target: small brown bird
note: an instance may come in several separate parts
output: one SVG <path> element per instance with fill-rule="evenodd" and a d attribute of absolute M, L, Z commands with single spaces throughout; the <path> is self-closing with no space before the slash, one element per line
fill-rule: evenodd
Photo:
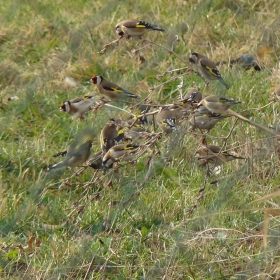
<path fill-rule="evenodd" d="M 179 105 L 183 107 L 184 108 L 188 109 L 195 108 L 198 103 L 202 100 L 202 93 L 200 92 L 195 88 L 189 88 L 187 91 L 186 95 L 185 95 L 183 100 L 180 101 Z"/>
<path fill-rule="evenodd" d="M 209 80 L 219 80 L 228 90 L 229 88 L 229 87 L 225 82 L 215 64 L 209 59 L 205 56 L 196 52 L 193 52 L 189 58 L 190 63 L 191 63 L 194 70 L 194 71 L 198 72 L 201 76 Z"/>
<path fill-rule="evenodd" d="M 144 21 L 133 19 L 128 19 L 118 23 L 115 28 L 117 34 L 121 37 L 125 37 L 128 39 L 133 36 L 138 36 L 141 40 L 142 35 L 145 33 L 149 31 L 159 31 L 164 32 L 165 30 L 158 27 L 157 26 Z"/>
<path fill-rule="evenodd" d="M 184 95 L 184 100 L 189 99 L 193 101 L 194 102 L 199 103 L 202 99 L 202 93 L 195 87 L 193 88 L 188 88 L 188 89 L 185 96 Z"/>
<path fill-rule="evenodd" d="M 129 92 L 115 84 L 106 80 L 101 76 L 98 76 L 94 75 L 90 80 L 89 82 L 95 84 L 100 94 L 104 95 L 113 101 L 118 100 L 124 98 L 130 98 L 128 97 L 135 98 L 140 98 L 140 97 Z"/>
<path fill-rule="evenodd" d="M 119 125 L 124 128 L 122 130 L 124 133 L 124 137 L 125 139 L 129 139 L 133 141 L 136 141 L 141 139 L 145 139 L 149 138 L 149 132 L 142 126 L 138 124 L 137 125 L 137 120 L 134 124 L 135 119 L 133 118 L 126 120 L 119 120 Z"/>
<path fill-rule="evenodd" d="M 102 157 L 103 159 L 102 153 L 103 155 L 102 151 L 98 151 L 100 152 L 96 152 L 89 160 L 90 165 L 88 165 L 94 169 L 102 169 L 105 167 L 102 164 Z"/>
<path fill-rule="evenodd" d="M 69 100 L 60 105 L 60 111 L 66 112 L 66 113 L 70 114 L 73 118 L 77 118 L 82 119 L 87 112 L 92 109 L 92 107 L 95 102 L 94 98 L 91 96 L 87 96 L 83 97 L 80 97 Z"/>
<path fill-rule="evenodd" d="M 203 106 L 214 114 L 225 114 L 230 107 L 231 106 L 237 104 L 242 103 L 241 101 L 237 101 L 223 97 L 218 96 L 214 95 L 210 95 L 212 96 L 205 97 L 197 106 L 198 110 L 200 106 Z"/>
<path fill-rule="evenodd" d="M 94 135 L 92 129 L 87 129 L 80 133 L 69 147 L 67 150 L 66 156 L 65 160 L 53 165 L 52 166 L 48 168 L 48 170 L 59 169 L 63 168 L 68 167 L 72 168 L 83 164 L 89 158 L 91 150 L 92 143 Z"/>
<path fill-rule="evenodd" d="M 136 154 L 138 151 L 139 146 L 134 144 L 120 144 L 115 146 L 114 146 L 108 150 L 108 151 L 103 158 L 102 163 L 103 161 L 103 165 L 107 168 L 111 168 L 113 166 L 114 162 L 121 161 L 131 161 L 135 159 Z"/>
<path fill-rule="evenodd" d="M 124 132 L 121 128 L 121 127 L 117 125 L 114 119 L 111 119 L 102 130 L 100 134 L 100 140 L 101 148 L 103 152 L 107 152 L 110 148 L 118 144 L 124 137 Z"/>
<path fill-rule="evenodd" d="M 206 114 L 202 115 L 198 114 L 194 114 L 190 120 L 190 123 L 193 128 L 206 129 L 208 133 L 211 129 L 213 129 L 214 128 L 218 121 L 219 121 L 225 117 L 221 116 L 210 116 Z"/>
<path fill-rule="evenodd" d="M 177 129 L 177 122 L 179 115 L 177 115 L 177 111 L 176 110 L 172 110 L 168 108 L 162 108 L 158 113 L 156 116 L 156 121 L 159 126 L 159 127 L 163 132 L 168 134 L 171 133 Z"/>
<path fill-rule="evenodd" d="M 227 162 L 237 159 L 245 159 L 245 158 L 237 156 L 230 154 L 226 151 L 222 151 L 220 147 L 213 145 L 206 145 L 208 146 L 203 146 L 198 149 L 195 156 L 201 162 L 200 165 L 204 167 L 207 163 L 211 163 L 215 166 L 219 166 Z"/>

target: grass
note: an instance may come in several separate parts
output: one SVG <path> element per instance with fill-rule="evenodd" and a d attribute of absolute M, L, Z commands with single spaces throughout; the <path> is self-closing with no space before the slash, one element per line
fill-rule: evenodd
<path fill-rule="evenodd" d="M 247 161 L 236 161 L 224 165 L 220 174 L 207 177 L 204 168 L 199 168 L 193 154 L 202 138 L 189 132 L 184 137 L 184 131 L 159 140 L 157 145 L 161 153 L 154 153 L 151 166 L 147 165 L 151 151 L 139 158 L 136 165 L 124 164 L 116 171 L 101 172 L 88 168 L 78 176 L 71 169 L 51 176 L 46 173 L 46 167 L 56 162 L 52 155 L 67 148 L 77 133 L 85 127 L 93 126 L 96 134 L 91 154 L 100 150 L 99 134 L 109 118 L 125 116 L 121 111 L 104 108 L 89 114 L 84 121 L 76 121 L 58 110 L 60 103 L 78 96 L 98 95 L 97 90 L 87 82 L 93 74 L 100 74 L 143 98 L 150 93 L 149 89 L 169 80 L 168 74 L 158 81 L 157 76 L 168 70 L 185 67 L 190 51 L 202 52 L 216 62 L 225 61 L 218 67 L 231 89 L 227 90 L 215 80 L 207 88 L 201 79 L 193 74 L 183 75 L 183 93 L 194 84 L 206 95 L 217 94 L 243 101 L 235 110 L 254 121 L 268 127 L 275 127 L 279 120 L 279 102 L 258 110 L 273 99 L 272 90 L 279 84 L 279 20 L 277 15 L 280 5 L 277 0 L 259 1 L 150 1 L 56 1 L 48 0 L 43 2 L 13 0 L 2 3 L 0 9 L 1 20 L 0 41 L 0 126 L 0 279 L 270 279 L 280 278 L 279 261 L 279 194 L 279 143 L 269 135 L 239 120 L 226 141 L 223 137 L 227 136 L 236 120 L 229 118 L 220 122 L 207 136 L 208 142 L 222 146 L 226 142 L 226 149 L 246 157 Z M 138 39 L 121 40 L 119 44 L 109 47 L 105 54 L 98 54 L 104 45 L 115 39 L 114 27 L 117 22 L 127 18 L 138 18 L 154 23 L 167 30 L 164 34 L 152 32 L 143 36 L 168 49 L 176 33 L 179 37 L 174 50 L 181 60 L 160 47 L 152 46 L 144 48 L 133 56 L 132 50 L 142 46 Z M 178 102 L 178 79 L 152 91 L 150 99 L 159 104 Z M 238 67 L 229 68 L 229 61 L 249 52 L 257 57 L 263 66 L 262 72 L 246 71 Z M 72 87 L 64 82 L 67 76 L 77 83 Z M 139 55 L 145 57 L 145 62 L 140 64 Z M 260 199 L 271 193 L 276 193 L 268 198 Z"/>

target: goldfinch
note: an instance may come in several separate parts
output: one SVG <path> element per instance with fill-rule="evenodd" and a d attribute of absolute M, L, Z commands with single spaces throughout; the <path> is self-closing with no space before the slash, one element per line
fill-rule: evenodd
<path fill-rule="evenodd" d="M 145 139 L 149 138 L 148 136 L 149 132 L 142 126 L 136 123 L 138 122 L 135 122 L 134 124 L 135 119 L 133 118 L 132 118 L 128 120 L 120 120 L 119 125 L 124 128 L 121 130 L 123 131 L 125 140 L 126 139 L 129 139 L 133 141 L 136 141 L 141 139 Z M 131 126 L 132 124 L 132 128 Z"/>
<path fill-rule="evenodd" d="M 173 132 L 173 131 L 177 129 L 177 120 L 176 111 L 172 111 L 171 109 L 167 108 L 162 108 L 156 116 L 156 121 L 159 126 L 159 127 L 163 132 L 168 134 Z"/>
<path fill-rule="evenodd" d="M 141 38 L 143 34 L 149 31 L 159 31 L 164 32 L 165 30 L 158 27 L 157 26 L 144 21 L 132 19 L 128 19 L 118 23 L 115 27 L 116 33 L 121 37 L 125 37 L 128 39 L 133 36 L 137 36 Z"/>
<path fill-rule="evenodd" d="M 186 95 L 184 96 L 183 100 L 180 101 L 179 105 L 185 108 L 189 108 L 188 109 L 195 107 L 202 99 L 202 93 L 200 92 L 195 88 L 189 88 L 187 91 Z"/>
<path fill-rule="evenodd" d="M 206 109 L 210 111 L 214 114 L 225 114 L 230 107 L 231 106 L 233 105 L 242 103 L 241 101 L 237 101 L 223 97 L 213 95 L 206 97 L 199 102 L 197 106 L 198 109 L 201 106 L 205 107 Z"/>
<path fill-rule="evenodd" d="M 74 141 L 69 147 L 67 150 L 66 156 L 65 160 L 53 165 L 52 166 L 48 168 L 48 170 L 59 169 L 67 167 L 73 168 L 74 167 L 82 165 L 89 157 L 90 155 L 92 143 L 94 135 L 92 130 L 91 129 L 87 129 L 79 134 Z"/>
<path fill-rule="evenodd" d="M 145 139 L 149 138 L 148 134 L 150 133 L 143 127 L 139 125 L 134 125 L 130 128 L 126 128 L 128 129 L 124 130 L 124 137 L 133 141 L 134 142 L 141 139 Z"/>
<path fill-rule="evenodd" d="M 115 145 L 117 145 L 124 137 L 124 133 L 116 123 L 114 119 L 111 119 L 105 126 L 102 130 L 100 134 L 100 140 L 101 148 L 103 152 L 107 152 L 109 149 Z"/>
<path fill-rule="evenodd" d="M 190 123 L 193 128 L 198 128 L 203 130 L 204 128 L 208 132 L 212 129 L 214 128 L 218 121 L 219 121 L 225 117 L 221 116 L 210 116 L 206 114 L 202 115 L 198 114 L 194 114 L 190 120 Z"/>
<path fill-rule="evenodd" d="M 231 154 L 226 151 L 222 151 L 220 147 L 213 145 L 206 145 L 208 146 L 203 146 L 198 149 L 195 156 L 200 161 L 200 165 L 204 167 L 207 163 L 211 163 L 215 166 L 219 166 L 222 165 L 227 162 L 237 159 L 245 159 L 245 158 L 237 156 Z"/>
<path fill-rule="evenodd" d="M 138 151 L 139 146 L 134 144 L 120 144 L 115 146 L 114 146 L 108 150 L 108 151 L 104 156 L 102 160 L 103 166 L 107 167 L 105 168 L 110 168 L 113 166 L 114 162 L 121 161 L 130 161 L 134 160 L 135 156 Z"/>
<path fill-rule="evenodd" d="M 126 120 L 131 123 L 130 124 L 134 122 L 136 119 L 138 120 L 134 123 L 141 125 L 148 124 L 148 120 L 147 116 L 142 116 L 144 117 L 138 118 L 137 119 L 136 115 L 132 115 Z M 145 114 L 149 112 L 150 108 L 150 106 L 144 105 L 137 105 L 136 108 L 133 109 L 133 113 L 139 115 Z"/>
<path fill-rule="evenodd" d="M 104 79 L 103 76 L 98 76 L 94 75 L 90 80 L 89 82 L 95 84 L 100 94 L 104 95 L 113 101 L 118 100 L 124 98 L 130 98 L 128 97 L 135 98 L 140 98 L 140 97 L 129 92 L 115 84 L 111 82 Z"/>
<path fill-rule="evenodd" d="M 60 110 L 69 114 L 74 118 L 78 118 L 82 119 L 85 113 L 86 113 L 90 110 L 91 110 L 94 103 L 95 102 L 93 97 L 91 96 L 87 96 L 89 97 L 80 97 L 69 100 L 60 105 Z"/>
<path fill-rule="evenodd" d="M 103 155 L 102 151 L 98 151 L 100 152 L 96 152 L 89 160 L 90 165 L 88 165 L 94 169 L 102 169 L 105 167 L 102 164 L 102 157 L 103 159 L 102 153 Z"/>
<path fill-rule="evenodd" d="M 193 101 L 194 102 L 199 103 L 202 99 L 202 93 L 195 87 L 193 88 L 188 88 L 188 89 L 185 96 L 184 95 L 184 100 L 187 99 L 189 99 Z"/>
<path fill-rule="evenodd" d="M 196 52 L 193 52 L 189 58 L 189 60 L 194 70 L 200 74 L 203 77 L 209 80 L 219 80 L 228 90 L 229 88 L 230 87 L 226 84 L 221 75 L 215 64 L 209 59 L 207 57 Z"/>

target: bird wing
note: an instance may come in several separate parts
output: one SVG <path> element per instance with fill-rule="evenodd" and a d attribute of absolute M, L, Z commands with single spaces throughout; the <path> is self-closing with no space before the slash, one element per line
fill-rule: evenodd
<path fill-rule="evenodd" d="M 113 83 L 106 82 L 108 83 L 104 85 L 103 84 L 103 88 L 106 90 L 118 93 L 127 92 L 124 89 Z"/>
<path fill-rule="evenodd" d="M 205 57 L 206 58 L 201 58 L 200 61 L 200 65 L 204 68 L 208 70 L 209 72 L 215 76 L 219 77 L 220 79 L 221 75 L 220 72 L 219 72 L 214 63 L 207 58 Z"/>
<path fill-rule="evenodd" d="M 69 101 L 72 103 L 75 103 L 76 104 L 84 100 L 84 98 L 80 97 L 76 97 L 78 98 L 75 98 Z"/>

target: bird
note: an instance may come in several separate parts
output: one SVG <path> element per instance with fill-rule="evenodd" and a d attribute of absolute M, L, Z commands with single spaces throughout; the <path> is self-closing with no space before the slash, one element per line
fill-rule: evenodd
<path fill-rule="evenodd" d="M 176 110 L 172 110 L 166 107 L 167 108 L 161 108 L 157 115 L 156 116 L 156 121 L 159 126 L 160 129 L 165 133 L 169 134 L 176 130 L 177 129 L 177 125 L 178 115 L 176 114 Z"/>
<path fill-rule="evenodd" d="M 66 112 L 67 113 L 74 117 L 72 118 L 77 118 L 82 119 L 85 113 L 92 109 L 92 105 L 93 105 L 95 101 L 93 96 L 87 96 L 83 97 L 79 97 L 66 101 L 60 105 L 60 111 Z"/>
<path fill-rule="evenodd" d="M 193 100 L 191 101 L 197 102 L 197 103 L 201 101 L 202 97 L 202 93 L 195 87 L 190 87 L 192 88 L 188 88 L 188 89 L 183 99 L 183 100 L 188 99 Z"/>
<path fill-rule="evenodd" d="M 98 90 L 100 94 L 104 95 L 113 101 L 118 100 L 124 98 L 140 98 L 140 97 L 127 91 L 126 90 L 111 82 L 104 79 L 103 76 L 101 76 L 93 75 L 89 82 L 96 85 Z"/>
<path fill-rule="evenodd" d="M 124 137 L 124 132 L 114 119 L 110 119 L 110 120 L 101 131 L 100 136 L 100 140 L 101 148 L 103 152 L 107 152 L 109 149 L 115 145 L 117 145 Z"/>
<path fill-rule="evenodd" d="M 149 23 L 145 21 L 133 19 L 128 19 L 122 21 L 118 23 L 115 27 L 116 32 L 121 38 L 124 37 L 128 39 L 133 36 L 137 36 L 141 39 L 143 34 L 149 31 L 156 31 L 165 32 L 165 30 L 153 24 Z"/>
<path fill-rule="evenodd" d="M 180 102 L 179 105 L 187 109 L 190 109 L 196 107 L 196 106 L 202 99 L 202 93 L 195 88 L 189 88 L 187 91 L 186 95 L 184 97 Z"/>
<path fill-rule="evenodd" d="M 138 125 L 134 125 L 130 128 L 128 128 L 124 130 L 124 137 L 133 141 L 134 142 L 141 139 L 146 139 L 150 137 L 150 133 L 142 126 Z"/>
<path fill-rule="evenodd" d="M 102 164 L 107 168 L 111 168 L 116 161 L 130 161 L 134 159 L 138 151 L 139 146 L 135 144 L 118 144 L 109 149 L 107 153 L 104 156 L 102 160 Z"/>
<path fill-rule="evenodd" d="M 237 101 L 223 97 L 221 97 L 216 95 L 213 95 L 206 97 L 199 102 L 197 106 L 197 109 L 202 106 L 206 108 L 208 110 L 212 112 L 212 114 L 225 114 L 230 107 L 231 106 L 233 105 L 242 103 L 241 101 Z"/>
<path fill-rule="evenodd" d="M 212 163 L 215 167 L 220 166 L 227 162 L 237 159 L 246 159 L 243 157 L 236 156 L 231 154 L 226 151 L 221 151 L 223 150 L 219 147 L 215 145 L 208 145 L 206 146 L 204 145 L 197 149 L 195 156 L 200 162 L 200 166 L 204 166 L 208 163 Z"/>
<path fill-rule="evenodd" d="M 127 120 L 122 120 L 120 119 L 118 123 L 123 129 L 122 130 L 124 134 L 124 139 L 129 139 L 133 141 L 136 141 L 141 139 L 145 139 L 149 138 L 150 134 L 147 130 L 146 128 L 145 128 L 137 122 L 139 119 L 131 118 Z"/>
<path fill-rule="evenodd" d="M 189 58 L 189 60 L 194 70 L 203 77 L 209 80 L 219 80 L 228 90 L 229 88 L 229 87 L 224 80 L 221 75 L 215 64 L 209 59 L 205 56 L 196 52 L 193 52 Z"/>
<path fill-rule="evenodd" d="M 134 115 L 128 116 L 130 117 L 126 120 L 131 123 L 130 124 L 134 122 L 137 124 L 142 125 L 148 124 L 148 118 L 145 114 L 149 112 L 150 108 L 150 106 L 145 105 L 137 104 L 133 110 Z M 138 116 L 140 115 L 141 115 L 145 115 L 139 118 Z"/>
<path fill-rule="evenodd" d="M 69 147 L 67 150 L 66 156 L 65 160 L 62 161 L 49 167 L 48 170 L 50 170 L 57 169 L 55 170 L 61 169 L 67 167 L 73 168 L 74 167 L 79 166 L 86 162 L 90 155 L 93 140 L 94 134 L 92 129 L 86 129 L 78 134 L 73 142 Z"/>
<path fill-rule="evenodd" d="M 102 164 L 103 152 L 101 151 L 97 152 L 89 159 L 89 166 L 93 168 L 94 169 L 102 169 L 105 167 Z"/>
<path fill-rule="evenodd" d="M 231 61 L 231 64 L 236 63 L 240 65 L 240 66 L 246 70 L 248 70 L 252 68 L 254 68 L 254 70 L 259 71 L 261 70 L 261 68 L 258 64 L 257 60 L 251 55 L 246 53 L 247 54 L 242 54 L 238 59 Z"/>
<path fill-rule="evenodd" d="M 207 114 L 202 115 L 198 114 L 194 114 L 190 120 L 189 122 L 193 128 L 206 129 L 208 133 L 211 129 L 213 129 L 214 128 L 218 121 L 226 117 L 222 116 L 210 116 Z"/>

